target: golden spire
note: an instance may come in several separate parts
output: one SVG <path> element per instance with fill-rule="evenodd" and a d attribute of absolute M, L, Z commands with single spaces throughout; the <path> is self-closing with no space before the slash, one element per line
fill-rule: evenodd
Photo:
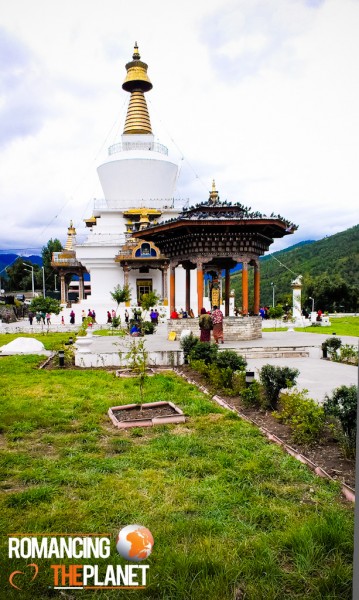
<path fill-rule="evenodd" d="M 210 192 L 209 201 L 214 204 L 215 204 L 219 201 L 219 197 L 217 189 L 216 191 L 215 181 L 213 178 L 212 185 L 212 191 Z"/>
<path fill-rule="evenodd" d="M 73 226 L 73 223 L 71 219 L 70 224 L 68 228 L 67 240 L 65 246 L 65 250 L 69 251 L 73 251 L 74 249 L 73 244 L 76 240 L 76 230 Z"/>
<path fill-rule="evenodd" d="M 132 61 L 126 64 L 127 75 L 122 87 L 126 91 L 131 93 L 123 134 L 152 134 L 151 124 L 146 101 L 144 93 L 152 89 L 152 84 L 147 74 L 148 65 L 140 60 L 140 55 L 138 49 L 137 42 L 135 42 L 133 57 Z"/>

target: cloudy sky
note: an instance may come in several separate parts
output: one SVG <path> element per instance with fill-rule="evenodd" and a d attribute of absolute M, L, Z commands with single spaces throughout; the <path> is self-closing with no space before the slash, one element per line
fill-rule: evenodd
<path fill-rule="evenodd" d="M 166 0 L 31 0 L 0 1 L 0 191 L 1 198 L 0 249 L 37 249 L 56 236 L 65 241 L 68 222 L 72 218 L 80 234 L 84 233 L 83 218 L 91 216 L 93 198 L 103 198 L 95 167 L 104 160 L 108 145 L 120 140 L 129 96 L 121 87 L 126 73 L 124 64 L 131 59 L 134 41 L 138 41 L 141 57 L 146 63 L 154 89 L 146 95 L 154 133 L 182 165 L 176 196 L 195 203 L 207 199 L 213 177 L 222 200 L 236 201 L 265 213 L 277 212 L 299 225 L 298 232 L 273 245 L 274 250 L 307 239 L 320 239 L 358 223 L 359 173 L 358 165 L 359 129 L 359 0 L 182 0 L 176 3 Z"/>

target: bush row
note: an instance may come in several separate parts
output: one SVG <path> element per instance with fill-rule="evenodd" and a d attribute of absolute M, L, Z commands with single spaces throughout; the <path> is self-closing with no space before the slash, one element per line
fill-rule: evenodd
<path fill-rule="evenodd" d="M 250 385 L 246 384 L 246 375 L 245 371 L 247 364 L 245 358 L 230 350 L 219 351 L 217 345 L 209 342 L 201 342 L 191 334 L 180 342 L 191 368 L 203 375 L 214 389 L 230 396 L 238 395 L 245 406 L 266 410 L 271 410 L 276 418 L 290 426 L 294 441 L 309 445 L 320 440 L 329 424 L 336 433 L 347 457 L 355 456 L 357 403 L 357 386 L 342 386 L 336 389 L 331 397 L 326 396 L 324 405 L 320 406 L 313 399 L 309 398 L 307 390 L 299 391 L 294 387 L 300 371 L 286 367 L 278 367 L 271 365 L 264 365 L 259 373 L 259 381 L 255 380 Z M 338 339 L 334 337 L 333 348 L 337 345 Z"/>

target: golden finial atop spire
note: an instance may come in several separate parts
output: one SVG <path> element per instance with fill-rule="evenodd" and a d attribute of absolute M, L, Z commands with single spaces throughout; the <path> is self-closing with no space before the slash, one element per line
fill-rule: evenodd
<path fill-rule="evenodd" d="M 215 181 L 213 178 L 212 185 L 212 190 L 210 193 L 209 200 L 214 204 L 215 204 L 219 201 L 219 197 L 217 189 L 216 191 Z"/>
<path fill-rule="evenodd" d="M 131 96 L 129 104 L 123 134 L 152 134 L 151 124 L 144 93 L 152 89 L 152 84 L 147 74 L 148 65 L 140 60 L 137 42 L 135 42 L 133 57 L 132 61 L 126 64 L 127 75 L 122 87 L 126 91 L 130 92 Z"/>
<path fill-rule="evenodd" d="M 134 46 L 134 50 L 133 57 L 132 55 L 133 60 L 140 60 L 141 57 L 140 56 L 138 49 L 137 41 L 136 41 Z"/>

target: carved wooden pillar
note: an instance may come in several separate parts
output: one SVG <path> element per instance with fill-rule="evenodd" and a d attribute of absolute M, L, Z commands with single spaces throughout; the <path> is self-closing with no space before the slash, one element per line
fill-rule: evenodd
<path fill-rule="evenodd" d="M 65 280 L 65 276 L 64 272 L 60 271 L 60 282 L 61 298 L 61 302 L 62 304 L 66 304 L 67 303 L 66 284 Z"/>
<path fill-rule="evenodd" d="M 254 266 L 254 314 L 257 315 L 259 314 L 260 306 L 260 267 L 259 262 L 256 262 Z"/>
<path fill-rule="evenodd" d="M 187 314 L 189 312 L 190 308 L 191 297 L 190 296 L 191 274 L 191 272 L 189 268 L 187 268 L 186 271 L 186 292 L 185 301 Z"/>
<path fill-rule="evenodd" d="M 79 274 L 79 301 L 81 301 L 84 297 L 84 276 L 82 272 L 80 273 Z"/>
<path fill-rule="evenodd" d="M 225 316 L 227 317 L 229 316 L 230 296 L 230 271 L 227 267 L 225 270 Z"/>
<path fill-rule="evenodd" d="M 175 269 L 177 265 L 174 263 L 170 263 L 170 314 L 175 308 Z"/>
<path fill-rule="evenodd" d="M 248 262 L 243 260 L 242 265 L 242 314 L 244 315 L 248 315 Z"/>
<path fill-rule="evenodd" d="M 168 264 L 164 264 L 162 270 L 161 268 L 162 278 L 162 294 L 163 304 L 164 306 L 168 306 L 168 291 L 167 287 L 168 269 Z"/>
<path fill-rule="evenodd" d="M 198 314 L 199 314 L 201 309 L 203 306 L 203 299 L 204 283 L 203 262 L 202 260 L 198 259 L 196 260 L 197 270 L 197 300 L 198 308 L 197 306 Z"/>

